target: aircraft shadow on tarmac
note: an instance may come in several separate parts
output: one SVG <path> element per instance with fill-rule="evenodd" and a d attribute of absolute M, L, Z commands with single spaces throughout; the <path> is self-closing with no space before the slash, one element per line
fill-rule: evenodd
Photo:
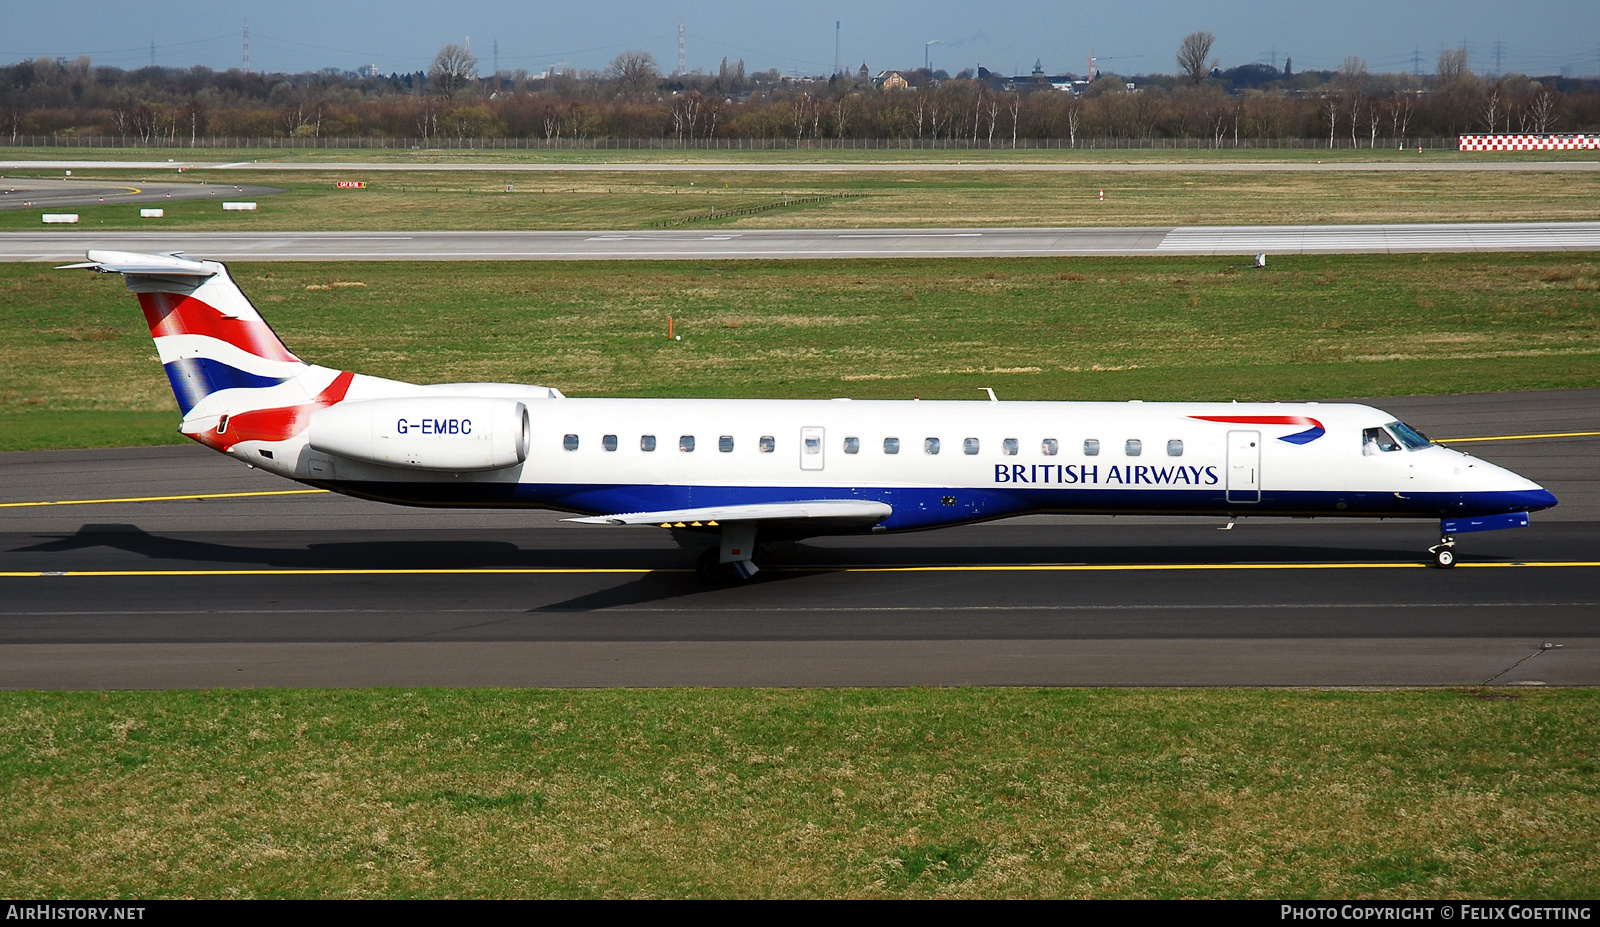
<path fill-rule="evenodd" d="M 11 555 L 52 554 L 99 549 L 123 551 L 153 563 L 104 562 L 95 569 L 160 568 L 181 569 L 204 565 L 243 569 L 353 570 L 464 569 L 646 569 L 618 584 L 532 609 L 537 612 L 587 611 L 649 603 L 712 591 L 695 578 L 692 568 L 697 551 L 657 547 L 559 548 L 523 547 L 508 541 L 441 540 L 437 539 L 353 541 L 286 547 L 238 545 L 152 534 L 132 524 L 84 524 L 76 533 L 9 550 Z M 944 546 L 894 546 L 870 540 L 852 546 L 835 539 L 827 547 L 804 543 L 783 543 L 765 560 L 753 586 L 759 587 L 852 567 L 999 566 L 1022 564 L 1198 564 L 1329 562 L 1372 563 L 1415 562 L 1420 559 L 1414 549 L 1367 543 L 1345 545 L 1219 542 L 1197 535 L 1192 543 L 1088 545 L 1081 533 L 1064 545 Z M 62 569 L 55 562 L 44 569 Z"/>
<path fill-rule="evenodd" d="M 133 524 L 84 524 L 76 533 L 9 550 L 11 554 L 52 553 L 100 548 L 119 550 L 178 568 L 192 563 L 225 564 L 272 569 L 475 569 L 512 568 L 681 570 L 691 566 L 700 549 L 649 547 L 521 547 L 509 541 L 424 539 L 314 543 L 299 547 L 247 546 L 152 534 Z M 1201 564 L 1330 562 L 1410 562 L 1422 559 L 1411 546 L 1258 543 L 1132 544 L 985 545 L 897 546 L 869 543 L 847 547 L 836 541 L 826 548 L 804 542 L 784 543 L 763 560 L 764 574 L 870 566 L 923 566 L 1047 564 Z"/>

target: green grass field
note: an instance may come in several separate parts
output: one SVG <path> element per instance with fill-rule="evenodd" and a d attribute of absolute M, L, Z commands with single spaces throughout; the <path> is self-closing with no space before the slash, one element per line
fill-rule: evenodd
<path fill-rule="evenodd" d="M 0 698 L 0 886 L 12 897 L 1036 897 L 1593 898 L 1600 889 L 1600 771 L 1595 750 L 1600 694 L 1593 690 L 1330 691 L 868 690 L 691 690 L 550 692 L 498 690 L 12 693 Z"/>
<path fill-rule="evenodd" d="M 977 398 L 990 386 L 1006 399 L 1295 399 L 1600 386 L 1600 254 L 1467 255 L 1276 257 L 1265 271 L 1230 271 L 1220 258 L 757 262 L 237 264 L 232 269 L 243 288 L 296 354 L 327 366 L 423 382 L 502 381 L 550 384 L 572 395 L 812 398 Z M 10 360 L 0 373 L 0 449 L 175 442 L 176 408 L 135 301 L 115 277 L 0 264 L 0 349 Z M 682 342 L 666 340 L 668 315 Z"/>
<path fill-rule="evenodd" d="M 295 171 L 167 172 L 77 169 L 74 177 L 106 179 L 136 187 L 145 181 L 208 183 L 226 191 L 215 199 L 169 202 L 163 219 L 140 219 L 138 203 L 72 207 L 82 218 L 77 226 L 43 226 L 40 209 L 0 210 L 0 230 L 213 230 L 628 229 L 817 194 L 849 193 L 847 198 L 775 208 L 748 216 L 694 222 L 693 228 L 785 228 L 1343 224 L 1466 221 L 1592 221 L 1600 218 L 1600 172 L 1343 172 L 1332 174 L 1244 172 L 919 173 L 915 172 L 587 172 L 579 168 L 556 173 Z M 220 200 L 232 198 L 230 183 L 286 187 L 287 193 L 256 197 L 258 212 L 223 213 Z M 338 180 L 366 180 L 366 189 L 336 189 Z M 42 171 L 11 171 L 9 176 L 44 175 Z"/>

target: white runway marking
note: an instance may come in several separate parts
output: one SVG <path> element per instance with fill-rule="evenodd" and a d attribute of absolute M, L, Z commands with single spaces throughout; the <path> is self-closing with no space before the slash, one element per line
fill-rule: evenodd
<path fill-rule="evenodd" d="M 841 234 L 836 237 L 843 239 L 925 238 L 945 238 L 982 237 L 983 233 L 979 232 L 928 232 L 924 233 L 851 233 Z"/>
<path fill-rule="evenodd" d="M 1388 253 L 1422 251 L 1446 251 L 1451 252 L 1600 250 L 1600 223 L 1518 224 L 1395 225 L 1373 226 L 1204 227 L 1175 228 L 1166 235 L 1155 250 L 1165 253 L 1229 254 L 1257 252 L 1298 254 L 1336 252 Z"/>

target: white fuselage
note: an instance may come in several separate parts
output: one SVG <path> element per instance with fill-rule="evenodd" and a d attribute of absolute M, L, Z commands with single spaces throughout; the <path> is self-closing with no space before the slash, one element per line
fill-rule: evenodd
<path fill-rule="evenodd" d="M 525 399 L 530 423 L 525 461 L 507 468 L 458 472 L 379 465 L 312 450 L 303 434 L 273 444 L 245 440 L 228 452 L 267 470 L 350 493 L 402 503 L 528 506 L 597 514 L 721 504 L 842 498 L 879 499 L 895 508 L 881 529 L 921 528 L 1032 512 L 1339 515 L 1381 517 L 1432 517 L 1529 509 L 1527 493 L 1543 493 L 1536 484 L 1497 466 L 1438 445 L 1373 452 L 1362 436 L 1395 420 L 1378 409 L 1356 404 L 622 399 L 575 399 L 541 388 L 489 384 L 425 387 L 357 376 L 345 400 L 419 398 L 500 396 Z M 228 391 L 209 396 L 188 418 L 198 424 L 226 409 Z M 321 383 L 315 367 L 307 396 Z"/>

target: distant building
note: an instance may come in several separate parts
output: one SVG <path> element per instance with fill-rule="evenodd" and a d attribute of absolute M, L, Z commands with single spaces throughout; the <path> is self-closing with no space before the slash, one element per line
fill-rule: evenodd
<path fill-rule="evenodd" d="M 858 72 L 857 77 L 859 80 L 866 81 L 870 79 L 870 73 L 865 62 L 863 62 Z"/>
<path fill-rule="evenodd" d="M 373 78 L 381 76 L 379 70 L 375 64 L 366 64 L 357 68 L 356 72 L 359 76 L 367 78 Z"/>
<path fill-rule="evenodd" d="M 910 89 L 910 83 L 897 71 L 886 71 L 880 73 L 874 81 L 882 91 Z"/>

